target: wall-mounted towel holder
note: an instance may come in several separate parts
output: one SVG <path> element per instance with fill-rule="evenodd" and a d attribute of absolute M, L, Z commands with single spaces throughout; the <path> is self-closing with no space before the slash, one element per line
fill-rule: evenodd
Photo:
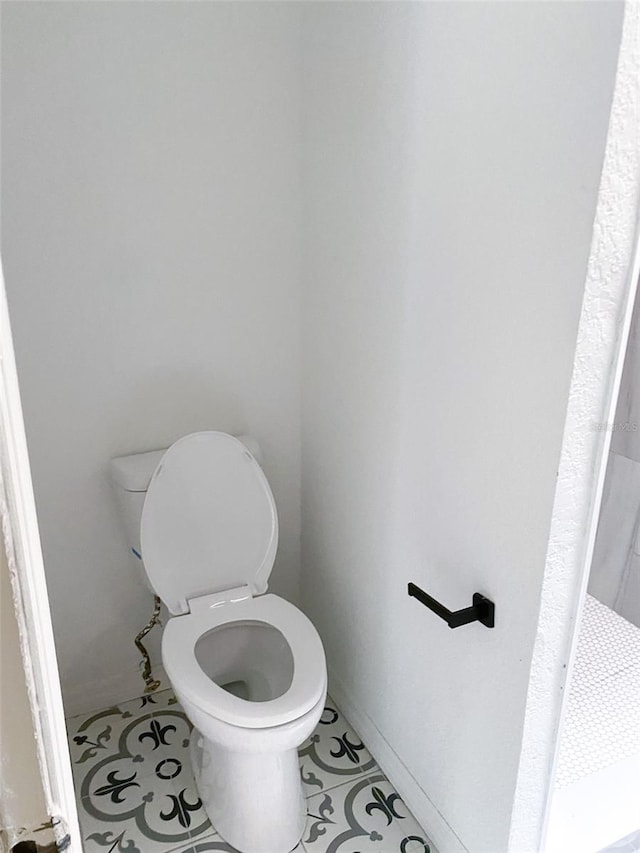
<path fill-rule="evenodd" d="M 473 593 L 473 606 L 456 611 L 451 611 L 425 592 L 421 588 L 410 582 L 407 587 L 409 596 L 414 597 L 447 622 L 450 628 L 456 628 L 476 621 L 480 622 L 488 628 L 493 628 L 495 624 L 495 603 L 479 593 Z"/>

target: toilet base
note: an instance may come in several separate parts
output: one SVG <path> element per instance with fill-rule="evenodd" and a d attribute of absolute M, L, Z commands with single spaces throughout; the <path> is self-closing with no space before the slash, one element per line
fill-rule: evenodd
<path fill-rule="evenodd" d="M 301 840 L 306 820 L 306 813 L 296 749 L 273 753 L 256 753 L 232 751 L 207 739 L 194 727 L 191 737 L 190 750 L 196 785 L 205 810 L 215 829 L 225 841 L 242 853 L 290 853 Z"/>

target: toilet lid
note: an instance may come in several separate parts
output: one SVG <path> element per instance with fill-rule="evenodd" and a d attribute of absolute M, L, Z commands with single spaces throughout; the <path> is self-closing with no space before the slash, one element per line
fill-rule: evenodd
<path fill-rule="evenodd" d="M 278 525 L 274 499 L 264 473 L 246 447 L 237 439 L 225 433 L 209 431 L 192 434 L 177 441 L 164 454 L 150 482 L 144 504 L 140 529 L 143 563 L 151 584 L 173 616 L 189 612 L 189 599 L 246 585 L 257 595 L 265 592 L 277 549 Z"/>

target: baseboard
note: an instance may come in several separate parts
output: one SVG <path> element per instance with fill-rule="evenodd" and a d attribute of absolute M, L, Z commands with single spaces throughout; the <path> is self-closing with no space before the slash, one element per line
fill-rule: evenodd
<path fill-rule="evenodd" d="M 436 847 L 439 853 L 470 853 L 423 790 L 368 715 L 360 709 L 334 672 L 329 672 L 329 690 L 333 698 L 365 742 L 367 747 L 383 771 L 394 785 L 408 807 Z"/>
<path fill-rule="evenodd" d="M 142 696 L 145 690 L 145 685 L 138 667 L 106 678 L 102 678 L 87 684 L 67 686 L 63 685 L 63 699 L 66 718 L 102 710 Z M 168 689 L 170 685 L 162 665 L 158 664 L 153 666 L 153 677 L 161 682 L 159 690 Z"/>

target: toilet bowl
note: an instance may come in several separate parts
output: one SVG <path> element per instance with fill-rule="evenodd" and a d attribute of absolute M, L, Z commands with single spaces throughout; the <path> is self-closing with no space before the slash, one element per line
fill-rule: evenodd
<path fill-rule="evenodd" d="M 193 727 L 190 750 L 197 788 L 210 820 L 222 838 L 242 853 L 287 853 L 300 842 L 306 818 L 296 750 L 316 727 L 324 706 L 327 684 L 325 656 L 321 640 L 308 618 L 292 604 L 266 591 L 277 548 L 278 529 L 275 505 L 268 482 L 256 460 L 241 441 L 224 433 L 211 431 L 189 435 L 172 445 L 159 461 L 145 494 L 140 527 L 140 553 L 148 581 L 172 614 L 162 636 L 162 660 L 169 680 Z M 119 469 L 126 468 L 125 458 L 118 459 Z"/>

